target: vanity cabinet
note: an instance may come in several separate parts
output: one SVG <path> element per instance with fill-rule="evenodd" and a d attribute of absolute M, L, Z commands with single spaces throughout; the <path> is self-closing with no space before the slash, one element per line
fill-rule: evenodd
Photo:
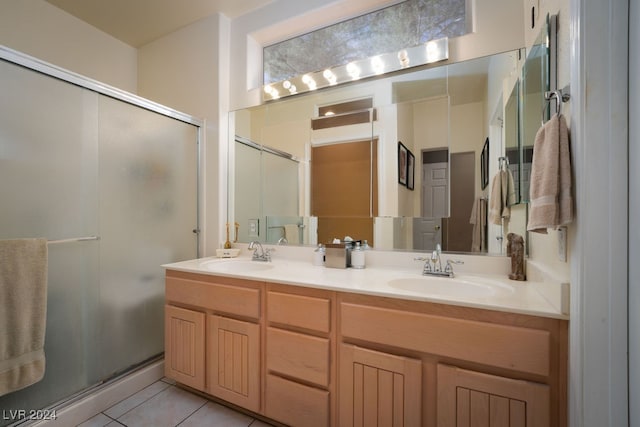
<path fill-rule="evenodd" d="M 270 418 L 293 426 L 326 427 L 334 424 L 333 420 L 335 412 L 335 368 L 332 363 L 335 358 L 335 323 L 333 316 L 335 301 L 335 294 L 330 292 L 287 286 L 268 284 L 266 295 L 266 349 L 265 362 L 266 370 L 265 415 Z"/>
<path fill-rule="evenodd" d="M 166 284 L 166 340 L 165 367 L 167 377 L 286 425 L 311 427 L 404 426 L 445 427 L 463 425 L 502 427 L 565 427 L 567 423 L 567 366 L 568 324 L 566 320 L 435 303 L 228 278 L 168 270 Z"/>
<path fill-rule="evenodd" d="M 255 412 L 261 412 L 261 308 L 264 283 L 168 270 L 166 274 L 165 305 L 165 375 L 188 386 Z"/>

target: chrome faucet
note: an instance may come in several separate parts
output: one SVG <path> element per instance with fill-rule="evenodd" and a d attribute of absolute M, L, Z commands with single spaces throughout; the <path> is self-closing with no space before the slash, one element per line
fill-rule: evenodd
<path fill-rule="evenodd" d="M 420 257 L 414 258 L 414 260 L 421 261 L 425 261 L 422 273 L 422 275 L 429 275 L 454 278 L 453 264 L 463 264 L 463 261 L 453 260 L 450 259 L 446 261 L 446 265 L 444 269 L 442 269 L 441 256 L 441 248 L 440 244 L 437 244 L 436 249 L 432 253 L 430 258 L 426 257 Z"/>
<path fill-rule="evenodd" d="M 442 271 L 441 257 L 441 246 L 439 243 L 436 245 L 436 249 L 432 252 L 431 260 L 433 264 L 433 272 L 438 272 Z"/>
<path fill-rule="evenodd" d="M 260 242 L 256 241 L 251 241 L 248 247 L 248 250 L 254 250 L 252 258 L 253 261 L 261 261 L 266 262 L 271 261 L 271 252 L 276 250 L 268 248 L 265 250 L 262 246 Z"/>

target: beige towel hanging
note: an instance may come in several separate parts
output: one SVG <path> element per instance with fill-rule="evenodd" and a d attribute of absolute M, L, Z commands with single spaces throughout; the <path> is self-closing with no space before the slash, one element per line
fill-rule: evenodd
<path fill-rule="evenodd" d="M 285 224 L 284 227 L 284 232 L 285 230 L 284 236 L 289 244 L 300 244 L 299 228 L 298 224 Z"/>
<path fill-rule="evenodd" d="M 47 243 L 45 239 L 20 239 L 16 240 L 0 240 L 0 396 L 21 389 L 41 380 L 44 376 L 45 366 L 44 343 L 46 324 L 47 286 Z"/>
<path fill-rule="evenodd" d="M 483 252 L 486 248 L 486 243 L 485 230 L 487 218 L 487 202 L 485 198 L 477 198 L 474 203 L 469 221 L 473 226 L 472 243 L 471 252 Z"/>
<path fill-rule="evenodd" d="M 548 228 L 555 228 L 570 223 L 573 218 L 572 184 L 568 130 L 564 116 L 556 114 L 538 130 L 534 143 L 533 155 L 530 184 L 530 209 L 527 230 L 546 234 Z"/>
<path fill-rule="evenodd" d="M 510 218 L 510 206 L 514 205 L 516 200 L 515 193 L 515 189 L 513 177 L 509 169 L 504 169 L 497 172 L 492 181 L 491 192 L 489 203 L 489 222 L 496 225 L 502 225 L 502 219 L 509 220 Z"/>

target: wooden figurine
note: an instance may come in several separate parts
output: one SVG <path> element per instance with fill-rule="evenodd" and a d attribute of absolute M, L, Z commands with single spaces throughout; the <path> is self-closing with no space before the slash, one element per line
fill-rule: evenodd
<path fill-rule="evenodd" d="M 526 280 L 524 269 L 524 240 L 522 236 L 514 233 L 509 233 L 507 236 L 507 255 L 511 257 L 511 267 L 512 271 L 508 278 L 512 280 L 522 281 Z"/>

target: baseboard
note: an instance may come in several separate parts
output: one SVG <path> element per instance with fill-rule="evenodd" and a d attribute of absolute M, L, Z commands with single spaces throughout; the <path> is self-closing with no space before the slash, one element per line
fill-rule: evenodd
<path fill-rule="evenodd" d="M 54 419 L 37 422 L 32 426 L 45 427 L 63 427 L 74 426 L 79 424 L 107 409 L 120 401 L 164 377 L 164 360 L 159 360 L 137 370 L 119 379 L 100 387 L 94 392 L 70 404 L 56 410 Z"/>

